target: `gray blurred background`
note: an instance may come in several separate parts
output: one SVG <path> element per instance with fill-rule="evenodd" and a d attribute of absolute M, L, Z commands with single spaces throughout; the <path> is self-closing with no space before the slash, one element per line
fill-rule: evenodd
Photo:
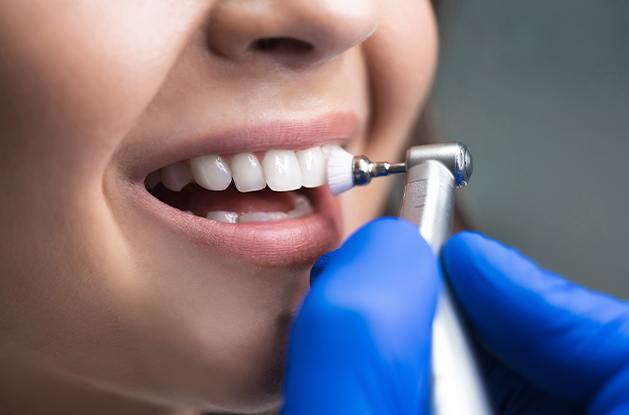
<path fill-rule="evenodd" d="M 517 247 L 546 267 L 593 288 L 629 299 L 629 188 L 627 181 L 629 168 L 629 0 L 484 0 L 480 1 L 446 0 L 440 5 L 441 59 L 433 100 L 437 130 L 441 136 L 463 141 L 470 147 L 475 158 L 474 176 L 463 200 L 476 226 L 482 231 Z"/>

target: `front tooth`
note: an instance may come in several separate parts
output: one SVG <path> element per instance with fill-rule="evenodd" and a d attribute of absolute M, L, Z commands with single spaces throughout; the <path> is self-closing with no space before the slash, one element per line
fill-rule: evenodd
<path fill-rule="evenodd" d="M 299 163 L 302 175 L 302 185 L 309 188 L 321 186 L 325 183 L 326 173 L 326 168 L 325 157 L 320 147 L 314 147 L 305 150 L 299 151 L 296 153 Z"/>
<path fill-rule="evenodd" d="M 186 164 L 182 162 L 178 162 L 162 168 L 161 173 L 161 180 L 165 187 L 171 190 L 175 191 L 179 191 L 185 186 L 192 181 L 192 176 L 189 168 Z"/>
<path fill-rule="evenodd" d="M 238 213 L 229 211 L 211 211 L 206 214 L 206 218 L 217 221 L 229 223 L 237 223 L 239 217 Z"/>
<path fill-rule="evenodd" d="M 221 157 L 216 155 L 207 155 L 190 159 L 190 166 L 192 174 L 197 184 L 206 189 L 219 191 L 224 190 L 228 187 L 231 181 L 232 177 L 231 171 L 229 167 Z"/>
<path fill-rule="evenodd" d="M 260 190 L 266 187 L 266 182 L 262 168 L 256 156 L 252 153 L 242 153 L 234 155 L 230 162 L 231 170 L 236 188 L 241 192 L 247 192 Z"/>
<path fill-rule="evenodd" d="M 263 168 L 267 184 L 273 191 L 288 191 L 295 190 L 301 187 L 302 181 L 301 172 L 298 160 L 294 151 L 286 150 L 269 150 L 265 155 L 263 162 Z"/>
<path fill-rule="evenodd" d="M 238 223 L 256 222 L 275 221 L 286 219 L 288 217 L 287 213 L 283 212 L 249 212 L 245 213 L 241 213 L 238 218 Z"/>

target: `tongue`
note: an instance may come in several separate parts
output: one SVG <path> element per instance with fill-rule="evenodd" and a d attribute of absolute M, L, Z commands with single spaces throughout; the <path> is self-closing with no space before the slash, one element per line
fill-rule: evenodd
<path fill-rule="evenodd" d="M 274 192 L 267 188 L 259 191 L 243 193 L 237 191 L 233 185 L 223 191 L 208 191 L 195 184 L 187 185 L 181 192 L 173 192 L 166 189 L 160 189 L 159 199 L 182 210 L 189 210 L 198 215 L 204 215 L 210 211 L 257 212 L 287 212 L 295 207 L 295 192 Z"/>

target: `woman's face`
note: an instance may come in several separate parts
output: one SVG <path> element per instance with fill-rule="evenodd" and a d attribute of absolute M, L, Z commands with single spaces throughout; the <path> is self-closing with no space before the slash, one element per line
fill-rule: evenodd
<path fill-rule="evenodd" d="M 217 211 L 252 212 L 293 210 L 297 192 L 264 191 L 208 190 L 191 183 L 181 193 L 159 185 L 150 194 L 144 185 L 148 174 L 183 160 L 160 177 L 173 188 L 186 182 L 192 164 L 193 181 L 218 190 L 227 177 L 214 156 L 188 161 L 206 155 L 220 155 L 244 188 L 255 189 L 259 171 L 244 154 L 236 167 L 235 154 L 253 152 L 262 164 L 266 182 L 277 189 L 294 188 L 296 151 L 316 147 L 300 155 L 318 157 L 321 144 L 336 143 L 376 159 L 396 159 L 424 99 L 432 79 L 436 50 L 435 24 L 428 0 L 337 0 L 77 1 L 18 0 L 0 2 L 0 185 L 4 194 L 0 206 L 0 350 L 6 360 L 96 387 L 168 405 L 250 410 L 278 403 L 284 348 L 289 323 L 308 284 L 309 269 L 316 258 L 339 243 L 341 236 L 375 215 L 384 204 L 386 181 L 347 193 L 337 203 L 323 187 L 301 192 L 315 211 L 284 219 L 232 224 L 203 217 L 209 211 L 226 221 Z M 301 164 L 302 181 L 318 179 Z"/>

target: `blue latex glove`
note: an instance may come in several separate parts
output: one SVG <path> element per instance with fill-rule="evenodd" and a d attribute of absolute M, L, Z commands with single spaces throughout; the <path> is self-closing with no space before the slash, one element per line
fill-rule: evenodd
<path fill-rule="evenodd" d="M 477 234 L 462 233 L 452 237 L 443 250 L 443 262 L 456 296 L 470 321 L 481 345 L 486 351 L 482 367 L 486 372 L 490 393 L 499 414 L 629 414 L 629 303 L 588 290 L 541 269 L 535 264 L 515 251 Z"/>
<path fill-rule="evenodd" d="M 283 414 L 327 414 L 401 414 L 416 415 L 424 413 L 429 400 L 431 328 L 439 285 L 439 272 L 436 258 L 413 224 L 397 219 L 381 219 L 364 226 L 351 237 L 336 251 L 322 258 L 313 269 L 314 280 L 295 321 L 291 332 L 285 381 Z"/>

